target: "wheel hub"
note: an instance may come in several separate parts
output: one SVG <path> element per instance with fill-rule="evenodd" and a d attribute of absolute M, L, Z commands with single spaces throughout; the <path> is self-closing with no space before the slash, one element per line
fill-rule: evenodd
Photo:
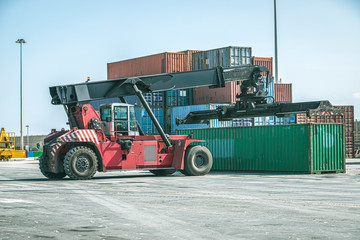
<path fill-rule="evenodd" d="M 194 161 L 196 167 L 200 167 L 204 165 L 205 162 L 203 157 L 198 155 L 197 155 L 195 159 L 195 163 Z"/>
<path fill-rule="evenodd" d="M 78 171 L 83 172 L 89 169 L 90 164 L 89 159 L 83 156 L 82 156 L 78 158 L 76 163 L 76 167 Z"/>

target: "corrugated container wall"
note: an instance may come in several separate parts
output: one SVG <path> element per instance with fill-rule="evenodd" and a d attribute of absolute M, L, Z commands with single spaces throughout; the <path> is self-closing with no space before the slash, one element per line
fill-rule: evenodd
<path fill-rule="evenodd" d="M 342 112 L 341 114 L 336 114 L 332 115 L 326 114 L 325 115 L 321 112 L 312 114 L 310 118 L 307 117 L 306 114 L 296 114 L 296 123 L 300 124 L 305 123 L 340 123 L 344 124 L 345 128 L 346 153 L 346 158 L 353 158 L 355 149 L 354 142 L 354 106 L 333 106 Z"/>
<path fill-rule="evenodd" d="M 273 58 L 265 57 L 251 57 L 252 65 L 259 65 L 267 67 L 269 69 L 269 73 L 270 77 L 273 77 Z M 262 73 L 263 76 L 266 76 L 265 73 Z"/>
<path fill-rule="evenodd" d="M 251 64 L 251 47 L 226 47 L 195 53 L 193 55 L 193 70 L 210 69 L 219 66 L 227 68 L 227 67 L 245 65 Z M 208 87 L 204 87 L 194 88 L 193 96 L 195 105 L 203 104 L 216 103 L 236 103 L 236 96 L 240 91 L 240 85 L 236 82 L 229 82 L 231 83 L 226 83 L 224 88 L 219 88 L 211 89 Z"/>
<path fill-rule="evenodd" d="M 149 135 L 153 135 L 158 134 L 158 132 L 151 120 L 145 109 L 141 107 L 136 107 L 135 110 L 136 118 L 138 122 L 145 134 Z M 164 108 L 162 107 L 151 107 L 151 109 L 158 121 L 160 125 L 164 128 Z"/>
<path fill-rule="evenodd" d="M 130 77 L 148 75 L 163 73 L 166 71 L 165 58 L 165 53 L 158 54 L 142 57 L 126 60 L 115 62 L 109 63 L 107 64 L 108 74 L 108 80 L 115 79 Z"/>
<path fill-rule="evenodd" d="M 274 94 L 275 102 L 288 102 L 292 103 L 292 84 L 290 83 L 274 83 Z"/>
<path fill-rule="evenodd" d="M 171 109 L 171 133 L 174 134 L 178 129 L 199 128 L 212 128 L 227 127 L 231 127 L 232 125 L 232 121 L 228 121 L 210 120 L 210 124 L 188 124 L 176 125 L 175 119 L 178 118 L 183 118 L 187 116 L 189 112 L 195 111 L 210 110 L 216 109 L 219 106 L 223 106 L 228 104 L 204 104 L 202 105 L 193 105 L 189 106 L 173 107 Z"/>
<path fill-rule="evenodd" d="M 212 170 L 283 172 L 304 173 L 345 172 L 344 131 L 342 124 L 296 124 L 294 125 L 272 126 L 250 127 L 222 128 L 206 129 L 189 129 L 176 131 L 178 134 L 183 135 L 193 134 L 194 139 L 206 140 L 204 143 L 196 143 L 208 147 L 213 156 L 213 165 Z"/>

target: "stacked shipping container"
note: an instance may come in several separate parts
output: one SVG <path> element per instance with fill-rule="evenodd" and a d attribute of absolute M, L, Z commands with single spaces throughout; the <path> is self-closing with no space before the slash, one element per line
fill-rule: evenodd
<path fill-rule="evenodd" d="M 251 47 L 233 47 L 228 47 L 193 53 L 193 70 L 198 70 L 209 69 L 214 68 L 220 66 L 226 68 L 234 66 L 247 65 L 251 64 Z M 236 96 L 240 91 L 240 83 L 234 82 L 229 82 L 231 83 L 226 83 L 224 88 L 217 88 L 211 89 L 208 87 L 204 87 L 194 88 L 193 95 L 195 105 L 203 104 L 216 103 L 223 103 L 232 104 L 236 102 Z"/>
<path fill-rule="evenodd" d="M 107 64 L 108 80 L 122 78 L 137 76 L 149 75 L 169 72 L 188 71 L 192 69 L 191 57 L 193 52 L 200 52 L 196 50 L 188 50 L 181 52 L 168 52 L 147 56 L 126 60 L 109 63 Z"/>
<path fill-rule="evenodd" d="M 274 83 L 274 94 L 275 102 L 288 102 L 292 103 L 292 84 L 290 83 Z"/>
<path fill-rule="evenodd" d="M 139 124 L 144 132 L 145 133 L 150 135 L 151 134 L 158 134 L 158 132 L 151 120 L 148 114 L 144 108 L 140 107 L 136 107 L 135 110 L 136 118 Z M 161 126 L 164 126 L 164 108 L 162 107 L 151 107 L 151 109 L 155 116 Z"/>
<path fill-rule="evenodd" d="M 328 114 L 324 114 L 321 112 L 314 114 L 313 113 L 309 119 L 305 114 L 296 114 L 296 123 L 300 124 L 305 123 L 340 123 L 344 124 L 345 129 L 346 155 L 347 158 L 353 158 L 355 149 L 354 144 L 354 106 L 333 106 L 343 112 L 342 114 L 336 114 L 332 115 Z"/>

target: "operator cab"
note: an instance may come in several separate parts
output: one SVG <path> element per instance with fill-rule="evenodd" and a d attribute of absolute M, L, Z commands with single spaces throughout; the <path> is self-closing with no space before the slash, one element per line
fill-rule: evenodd
<path fill-rule="evenodd" d="M 135 109 L 133 105 L 122 103 L 114 103 L 110 104 L 100 105 L 100 116 L 104 131 L 105 135 L 110 136 L 139 136 L 138 126 L 135 113 Z"/>

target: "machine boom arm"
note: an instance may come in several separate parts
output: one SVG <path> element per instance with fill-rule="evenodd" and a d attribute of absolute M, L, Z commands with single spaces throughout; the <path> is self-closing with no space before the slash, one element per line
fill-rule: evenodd
<path fill-rule="evenodd" d="M 114 80 L 109 80 L 83 83 L 50 87 L 50 92 L 52 99 L 52 104 L 56 105 L 65 104 L 63 105 L 75 104 L 83 102 L 87 102 L 93 100 L 127 96 L 136 94 L 132 86 L 134 84 L 144 93 L 156 92 L 169 90 L 182 89 L 207 86 L 213 88 L 220 87 L 224 87 L 226 82 L 237 81 L 245 81 L 250 79 L 261 72 L 268 72 L 268 69 L 262 66 L 246 65 L 248 66 L 243 66 L 228 68 L 217 67 L 217 68 L 205 70 L 184 72 L 168 73 L 146 76 L 142 76 L 134 78 L 126 78 Z"/>

